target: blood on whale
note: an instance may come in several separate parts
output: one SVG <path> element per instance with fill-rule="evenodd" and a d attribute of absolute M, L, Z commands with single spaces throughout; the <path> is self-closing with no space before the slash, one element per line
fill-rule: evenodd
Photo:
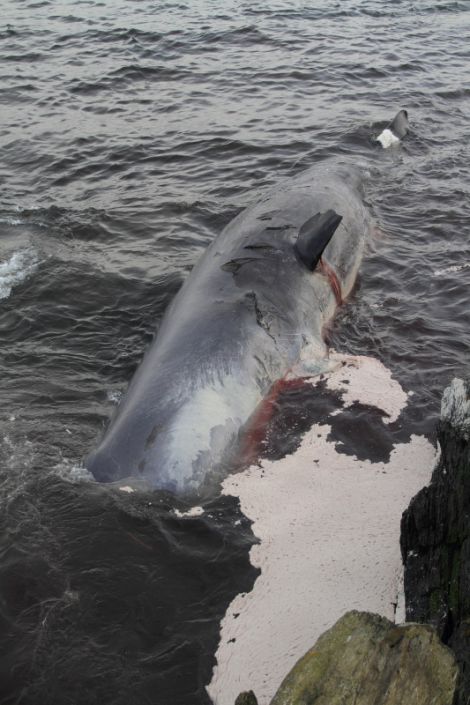
<path fill-rule="evenodd" d="M 343 302 L 342 296 L 341 285 L 336 273 L 328 263 L 321 257 L 319 264 L 320 264 L 320 270 L 326 276 L 329 281 L 331 288 L 336 300 L 337 305 L 340 306 Z"/>
<path fill-rule="evenodd" d="M 261 402 L 249 421 L 247 427 L 244 432 L 240 456 L 241 465 L 245 466 L 255 463 L 260 454 L 261 447 L 266 438 L 266 434 L 269 424 L 276 412 L 280 395 L 288 390 L 299 389 L 303 387 L 309 377 L 299 377 L 290 379 L 284 377 L 274 382 L 268 394 Z"/>
<path fill-rule="evenodd" d="M 286 391 L 302 388 L 310 377 L 303 377 L 289 378 L 290 369 L 284 377 L 274 382 L 268 394 L 261 402 L 249 421 L 244 434 L 240 457 L 243 465 L 247 465 L 256 461 L 260 453 L 262 444 L 266 439 L 266 433 L 270 422 L 274 416 L 280 395 Z M 333 268 L 321 257 L 318 264 L 318 269 L 325 275 L 329 282 L 338 306 L 343 303 L 341 285 L 337 275 Z"/>

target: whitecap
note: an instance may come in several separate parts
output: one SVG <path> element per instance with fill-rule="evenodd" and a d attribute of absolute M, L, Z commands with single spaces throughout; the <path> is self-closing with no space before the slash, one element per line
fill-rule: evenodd
<path fill-rule="evenodd" d="M 9 259 L 0 263 L 0 299 L 4 299 L 9 297 L 14 286 L 19 284 L 35 271 L 39 263 L 37 252 L 31 248 L 20 250 L 11 255 Z"/>
<path fill-rule="evenodd" d="M 122 391 L 120 390 L 109 390 L 107 393 L 107 399 L 111 402 L 115 404 L 118 404 L 122 397 Z"/>
<path fill-rule="evenodd" d="M 194 517 L 201 516 L 204 512 L 204 511 L 203 507 L 199 506 L 192 506 L 188 511 L 184 512 L 182 512 L 175 508 L 174 511 L 175 515 L 179 518 L 190 517 Z"/>
<path fill-rule="evenodd" d="M 52 468 L 53 472 L 62 479 L 74 484 L 85 482 L 94 482 L 95 480 L 92 474 L 83 466 L 73 461 L 65 459 Z"/>
<path fill-rule="evenodd" d="M 0 223 L 1 223 L 9 225 L 20 225 L 25 224 L 23 220 L 19 218 L 8 216 L 2 216 L 4 217 L 0 217 Z"/>
<path fill-rule="evenodd" d="M 467 262 L 460 265 L 452 265 L 446 268 L 439 270 L 435 270 L 434 272 L 434 276 L 441 276 L 446 274 L 453 273 L 461 271 L 470 267 L 470 262 Z"/>

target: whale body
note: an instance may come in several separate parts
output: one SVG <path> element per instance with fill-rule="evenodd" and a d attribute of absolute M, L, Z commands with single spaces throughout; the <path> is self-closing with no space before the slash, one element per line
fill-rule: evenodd
<path fill-rule="evenodd" d="M 165 313 L 162 324 L 97 448 L 86 458 L 85 465 L 99 481 L 109 482 L 134 477 L 154 487 L 182 493 L 197 493 L 222 467 L 250 418 L 276 382 L 291 374 L 320 372 L 327 361 L 327 351 L 321 331 L 332 316 L 340 300 L 348 296 L 355 281 L 369 227 L 369 215 L 361 199 L 361 176 L 355 168 L 327 163 L 301 173 L 239 214 L 209 246 Z"/>

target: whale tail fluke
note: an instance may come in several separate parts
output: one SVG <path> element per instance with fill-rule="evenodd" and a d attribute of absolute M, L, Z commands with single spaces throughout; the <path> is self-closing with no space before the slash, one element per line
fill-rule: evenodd
<path fill-rule="evenodd" d="M 407 135 L 409 128 L 408 114 L 406 110 L 402 109 L 396 115 L 392 121 L 382 132 L 376 139 L 381 144 L 384 149 L 397 144 Z"/>

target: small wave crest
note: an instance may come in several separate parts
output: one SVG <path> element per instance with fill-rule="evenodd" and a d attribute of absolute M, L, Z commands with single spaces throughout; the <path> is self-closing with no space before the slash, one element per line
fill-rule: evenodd
<path fill-rule="evenodd" d="M 94 477 L 86 468 L 70 460 L 64 459 L 52 468 L 52 469 L 55 474 L 62 479 L 73 484 L 85 482 L 94 482 Z"/>
<path fill-rule="evenodd" d="M 446 268 L 434 271 L 434 276 L 441 276 L 447 274 L 454 273 L 470 268 L 470 262 L 467 262 L 460 265 L 452 265 Z"/>
<path fill-rule="evenodd" d="M 9 259 L 0 263 L 0 299 L 4 299 L 9 297 L 13 288 L 22 282 L 35 271 L 39 263 L 39 259 L 36 251 L 32 249 L 27 249 L 18 251 L 11 255 Z"/>
<path fill-rule="evenodd" d="M 121 399 L 123 394 L 121 390 L 109 390 L 107 393 L 107 399 L 114 404 L 118 404 L 119 403 Z"/>

